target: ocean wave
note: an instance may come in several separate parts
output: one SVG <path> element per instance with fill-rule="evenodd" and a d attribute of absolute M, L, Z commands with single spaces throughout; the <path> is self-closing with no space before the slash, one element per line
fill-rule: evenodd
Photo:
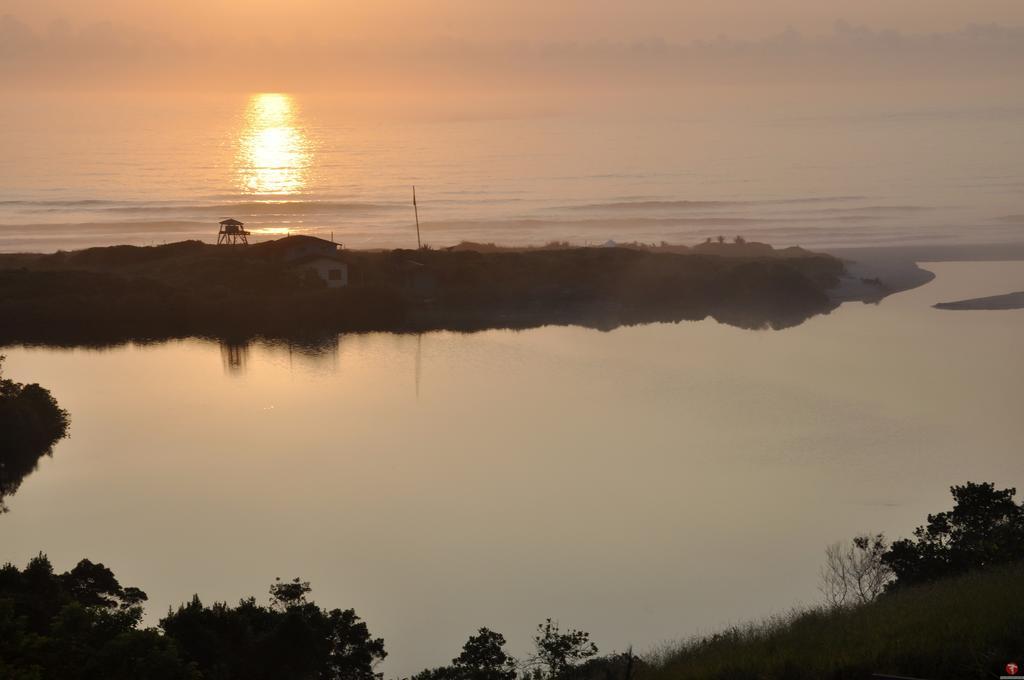
<path fill-rule="evenodd" d="M 581 205 L 563 206 L 563 210 L 605 210 L 612 211 L 635 210 L 696 209 L 738 207 L 752 207 L 776 205 L 791 205 L 857 201 L 866 200 L 867 196 L 831 196 L 829 197 L 812 197 L 779 199 L 711 201 L 699 200 L 662 200 L 618 201 L 603 203 L 593 203 Z"/>
<path fill-rule="evenodd" d="M 214 217 L 225 215 L 260 216 L 384 212 L 407 207 L 405 203 L 361 202 L 353 201 L 290 201 L 286 200 L 201 203 L 182 201 L 171 201 L 141 202 L 87 199 L 83 200 L 14 200 L 0 201 L 0 207 L 14 208 L 21 212 L 36 213 L 50 213 L 76 210 L 121 214 L 207 215 Z"/>
<path fill-rule="evenodd" d="M 8 200 L 0 200 L 0 207 L 5 206 L 47 207 L 64 208 L 81 207 L 97 205 L 116 205 L 121 202 L 111 200 L 99 199 L 63 200 L 29 200 L 12 199 Z"/>

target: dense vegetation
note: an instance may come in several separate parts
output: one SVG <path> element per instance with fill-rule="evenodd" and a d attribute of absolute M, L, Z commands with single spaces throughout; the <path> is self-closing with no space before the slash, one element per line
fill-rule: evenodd
<path fill-rule="evenodd" d="M 69 423 L 68 413 L 61 409 L 49 391 L 37 384 L 21 384 L 4 378 L 2 370 L 4 357 L 0 356 L 0 514 L 7 510 L 5 499 L 16 492 L 24 478 L 35 470 L 41 457 L 50 454 L 55 443 L 66 436 Z"/>
<path fill-rule="evenodd" d="M 997 677 L 1005 664 L 1024 658 L 1024 564 L 1019 557 L 1023 507 L 1013 502 L 1014 489 L 996 490 L 993 484 L 968 484 L 952 488 L 956 506 L 950 511 L 931 515 L 912 540 L 896 542 L 884 557 L 896 576 L 885 593 L 864 603 L 820 607 L 692 640 L 642 661 L 630 652 L 601 656 L 586 632 L 562 628 L 550 619 L 537 627 L 532 655 L 519 660 L 506 653 L 504 635 L 483 627 L 473 634 L 450 664 L 418 673 L 410 680 L 673 680 L 747 678 L 780 679 L 860 679 L 877 673 L 937 679 Z M 168 613 L 156 628 L 140 628 L 145 592 L 121 585 L 107 567 L 84 560 L 68 573 L 56 574 L 47 558 L 41 554 L 21 570 L 9 564 L 0 569 L 0 678 L 15 680 L 377 680 L 376 664 L 386 656 L 383 639 L 374 638 L 352 610 L 324 610 L 308 600 L 309 584 L 298 579 L 272 584 L 268 606 L 247 598 L 234 607 L 222 602 L 207 606 L 196 597 Z M 873 556 L 879 541 L 864 547 Z"/>
<path fill-rule="evenodd" d="M 269 605 L 260 605 L 251 597 L 233 607 L 221 602 L 206 607 L 197 597 L 167 613 L 157 628 L 139 628 L 147 595 L 136 587 L 123 587 L 107 567 L 84 560 L 68 573 L 56 574 L 46 556 L 38 555 L 22 571 L 9 563 L 0 569 L 0 678 L 11 680 L 379 680 L 375 665 L 386 656 L 383 640 L 372 635 L 353 610 L 326 610 L 307 600 L 310 584 L 297 579 L 272 584 Z M 470 638 L 451 665 L 421 672 L 413 680 L 514 680 L 518 675 L 535 680 L 599 677 L 603 680 L 625 680 L 621 670 L 632 666 L 633 655 L 596 658 L 597 649 L 584 631 L 562 630 L 550 620 L 539 626 L 535 640 L 536 654 L 521 662 L 504 653 L 505 637 L 485 628 Z"/>
<path fill-rule="evenodd" d="M 1017 604 L 1024 601 L 1024 565 L 1016 563 L 899 590 L 857 607 L 823 607 L 781 616 L 762 623 L 736 627 L 714 635 L 695 639 L 664 652 L 644 680 L 698 680 L 748 678 L 799 680 L 866 679 L 877 673 L 936 680 L 998 677 L 1005 663 L 1024 659 L 1024 609 Z"/>
<path fill-rule="evenodd" d="M 315 677 L 319 680 L 376 680 L 374 666 L 386 656 L 383 639 L 372 637 L 367 627 L 352 610 L 325 610 L 308 601 L 309 583 L 296 579 L 288 582 L 277 581 L 270 589 L 270 606 L 259 606 L 254 598 L 242 600 L 236 608 L 221 602 L 205 607 L 197 596 L 160 621 L 160 627 L 191 666 L 197 676 L 206 680 L 298 680 Z"/>
<path fill-rule="evenodd" d="M 587 248 L 486 252 L 467 250 L 341 251 L 349 269 L 349 287 L 328 290 L 319 279 L 297 272 L 280 256 L 284 240 L 242 248 L 218 247 L 191 241 L 156 247 L 121 246 L 52 254 L 0 256 L 0 343 L 85 344 L 201 335 L 240 340 L 254 336 L 291 337 L 364 330 L 416 331 L 440 328 L 470 330 L 492 327 L 527 327 L 552 323 L 611 328 L 622 324 L 714 318 L 726 323 L 752 328 L 792 326 L 835 307 L 825 290 L 836 283 L 844 265 L 833 257 L 794 250 L 733 257 L 698 252 L 650 251 L 633 248 Z"/>
<path fill-rule="evenodd" d="M 1024 561 L 1024 503 L 1018 505 L 1013 499 L 1017 490 L 1013 488 L 998 490 L 991 484 L 968 483 L 950 488 L 954 501 L 954 509 L 928 516 L 926 525 L 916 528 L 913 539 L 903 539 L 895 542 L 881 560 L 893 571 L 895 579 L 891 587 L 900 588 L 933 581 L 994 565 Z"/>
<path fill-rule="evenodd" d="M 365 624 L 350 610 L 324 610 L 305 600 L 309 585 L 296 581 L 273 585 L 270 606 L 260 606 L 251 598 L 233 608 L 221 602 L 207 608 L 196 598 L 159 622 L 162 630 L 139 627 L 147 594 L 136 588 L 122 587 L 107 567 L 84 560 L 68 573 L 56 574 L 47 558 L 41 554 L 21 570 L 9 564 L 0 569 L 0 679 L 18 680 L 375 680 L 374 664 L 385 656 L 383 641 L 371 637 Z"/>
<path fill-rule="evenodd" d="M 122 587 L 110 570 L 102 565 L 83 560 L 69 572 L 56 575 L 47 557 L 39 555 L 22 570 L 8 564 L 0 569 L 0 678 L 7 680 L 191 680 L 197 677 L 181 657 L 172 641 L 155 630 L 138 628 L 146 595 L 136 588 Z"/>

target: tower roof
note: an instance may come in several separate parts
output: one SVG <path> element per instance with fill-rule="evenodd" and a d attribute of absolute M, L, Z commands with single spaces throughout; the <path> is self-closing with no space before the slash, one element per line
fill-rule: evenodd
<path fill-rule="evenodd" d="M 219 224 L 222 225 L 243 226 L 243 223 L 239 221 L 232 218 L 227 218 L 227 219 L 220 221 Z"/>

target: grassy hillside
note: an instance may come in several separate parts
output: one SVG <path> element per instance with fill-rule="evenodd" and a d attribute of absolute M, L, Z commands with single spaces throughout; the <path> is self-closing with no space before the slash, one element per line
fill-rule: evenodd
<path fill-rule="evenodd" d="M 793 679 L 867 679 L 875 673 L 934 679 L 998 678 L 1006 662 L 1024 663 L 1024 564 L 1016 563 L 889 594 L 868 605 L 850 609 L 806 611 L 696 639 L 661 652 L 654 665 L 645 671 L 642 680 L 684 680 L 734 678 Z"/>

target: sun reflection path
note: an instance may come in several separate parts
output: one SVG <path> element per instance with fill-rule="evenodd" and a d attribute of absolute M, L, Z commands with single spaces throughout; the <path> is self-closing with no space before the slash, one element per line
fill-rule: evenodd
<path fill-rule="evenodd" d="M 287 195 L 301 192 L 305 187 L 307 171 L 311 161 L 311 152 L 309 140 L 299 124 L 293 99 L 288 94 L 262 93 L 251 96 L 245 117 L 245 127 L 239 135 L 237 166 L 241 189 L 246 193 Z"/>

